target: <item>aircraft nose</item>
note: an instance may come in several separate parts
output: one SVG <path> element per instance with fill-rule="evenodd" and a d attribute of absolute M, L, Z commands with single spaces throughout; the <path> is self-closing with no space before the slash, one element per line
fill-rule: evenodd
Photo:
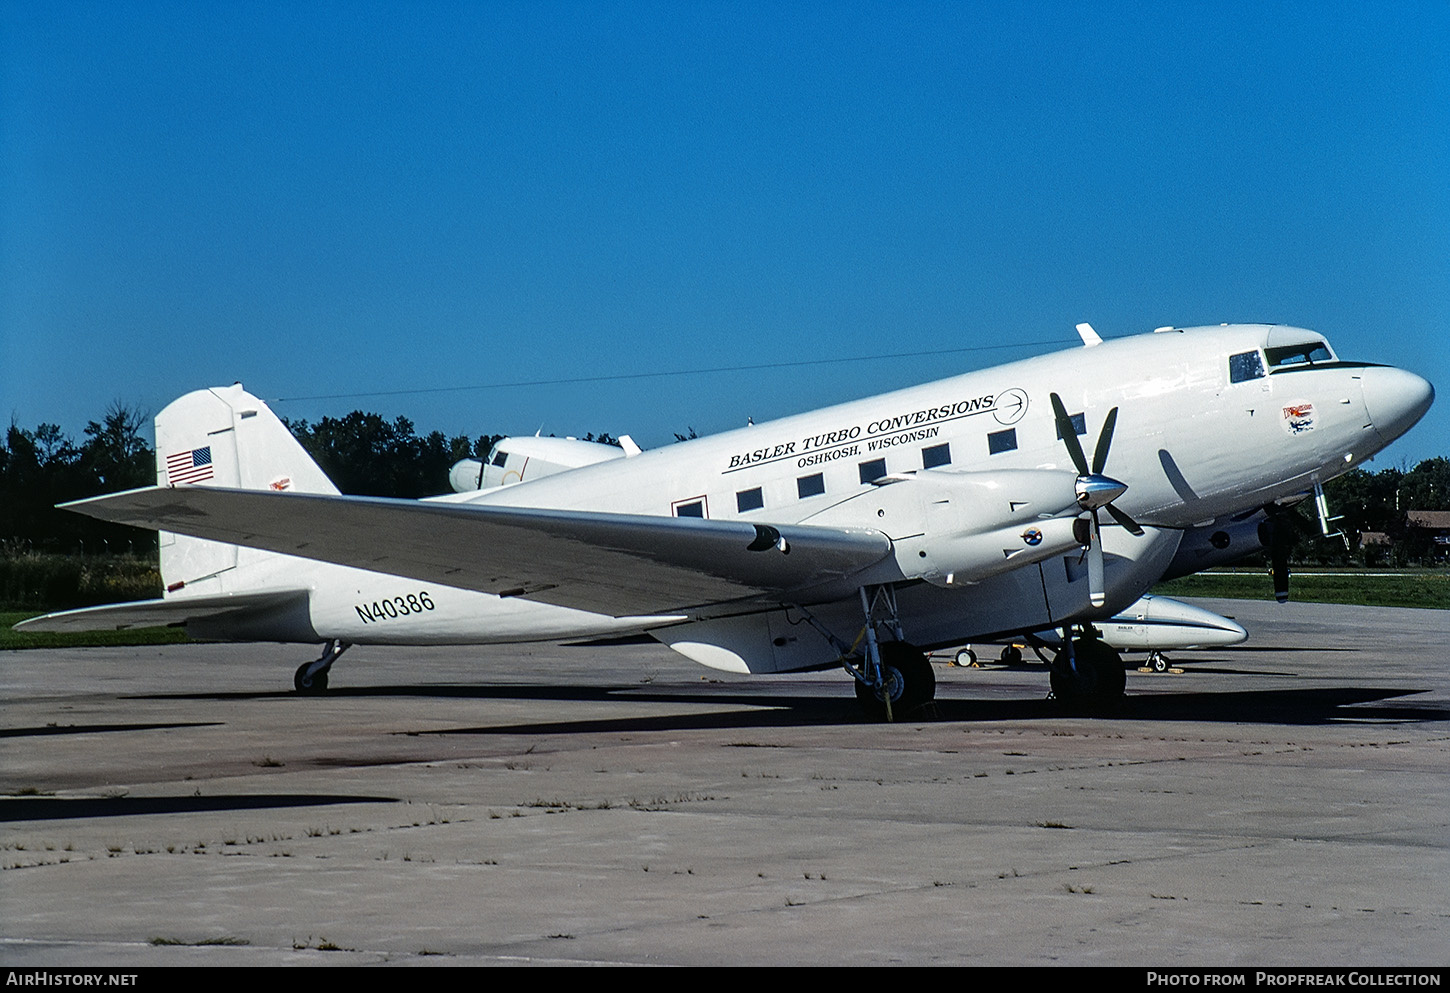
<path fill-rule="evenodd" d="M 1362 369 L 1361 382 L 1365 406 L 1376 432 L 1388 443 L 1408 431 L 1428 410 L 1434 399 L 1434 388 L 1428 381 L 1419 376 L 1399 368 L 1384 366 L 1375 366 Z"/>

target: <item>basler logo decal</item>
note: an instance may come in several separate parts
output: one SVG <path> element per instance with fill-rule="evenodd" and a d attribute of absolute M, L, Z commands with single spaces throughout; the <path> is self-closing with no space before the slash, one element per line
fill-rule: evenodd
<path fill-rule="evenodd" d="M 760 448 L 732 454 L 723 472 L 727 474 L 754 466 L 793 459 L 801 468 L 861 454 L 862 450 L 871 451 L 933 439 L 940 434 L 942 425 L 989 412 L 1001 423 L 1010 424 L 1020 419 L 1026 411 L 1028 399 L 1024 390 L 1011 388 L 995 396 L 978 396 L 863 420 L 854 424 L 841 425 L 832 430 L 794 438 L 778 438 Z"/>

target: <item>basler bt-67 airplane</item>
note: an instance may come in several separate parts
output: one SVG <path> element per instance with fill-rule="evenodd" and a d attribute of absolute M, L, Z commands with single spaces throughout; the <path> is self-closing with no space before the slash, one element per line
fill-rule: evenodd
<path fill-rule="evenodd" d="M 103 519 L 160 530 L 164 598 L 49 615 L 21 625 L 34 631 L 181 622 L 203 638 L 327 643 L 323 656 L 298 668 L 298 689 L 321 689 L 337 656 L 349 644 L 477 644 L 566 640 L 646 634 L 707 667 L 759 674 L 843 665 L 866 709 L 887 719 L 932 700 L 936 685 L 923 650 L 1050 628 L 1065 633 L 1049 679 L 1058 699 L 1108 705 L 1124 692 L 1124 666 L 1091 625 L 1130 605 L 1161 577 L 1192 572 L 1273 544 L 1278 512 L 1379 451 L 1421 419 L 1435 395 L 1428 381 L 1395 367 L 1341 360 L 1319 333 L 1285 326 L 1245 325 L 1176 329 L 1106 341 L 1083 324 L 1081 347 L 648 451 L 626 444 L 622 456 L 508 484 L 418 502 L 342 496 L 265 405 L 238 386 L 189 393 L 156 417 L 158 486 L 79 501 L 68 508 Z"/>

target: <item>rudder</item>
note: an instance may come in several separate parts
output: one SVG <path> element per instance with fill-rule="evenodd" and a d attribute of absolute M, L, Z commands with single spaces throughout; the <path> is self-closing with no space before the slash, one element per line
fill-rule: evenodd
<path fill-rule="evenodd" d="M 334 495 L 339 492 L 268 406 L 236 384 L 230 387 L 199 390 L 173 401 L 155 417 L 157 486 L 210 486 L 260 490 L 270 489 Z M 241 557 L 250 559 L 269 555 L 229 545 L 162 532 L 160 536 L 160 567 L 167 594 L 210 594 L 234 590 L 232 578 Z"/>

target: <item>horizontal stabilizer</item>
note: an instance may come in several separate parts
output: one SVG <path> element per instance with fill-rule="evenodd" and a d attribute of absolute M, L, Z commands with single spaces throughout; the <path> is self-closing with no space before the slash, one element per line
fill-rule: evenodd
<path fill-rule="evenodd" d="M 502 596 L 513 596 L 616 616 L 673 613 L 712 604 L 807 591 L 852 576 L 888 557 L 892 541 L 876 529 L 754 523 L 517 507 L 239 490 L 200 487 L 142 489 L 66 504 L 65 508 L 102 519 L 394 574 Z"/>
<path fill-rule="evenodd" d="M 159 599 L 121 603 L 56 612 L 29 619 L 14 625 L 14 630 L 21 632 L 79 632 L 179 625 L 191 621 L 247 612 L 278 609 L 306 601 L 307 592 L 292 590 Z"/>

